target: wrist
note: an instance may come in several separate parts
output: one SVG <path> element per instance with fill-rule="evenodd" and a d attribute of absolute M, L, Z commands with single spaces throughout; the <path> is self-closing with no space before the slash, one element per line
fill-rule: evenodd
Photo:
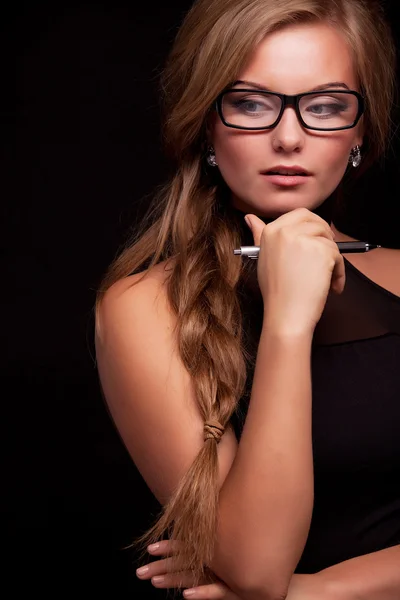
<path fill-rule="evenodd" d="M 314 333 L 314 329 L 310 327 L 305 327 L 301 325 L 288 322 L 285 323 L 279 322 L 272 318 L 268 313 L 264 312 L 262 331 L 269 336 L 279 339 L 286 340 L 292 340 L 309 341 L 311 344 Z"/>

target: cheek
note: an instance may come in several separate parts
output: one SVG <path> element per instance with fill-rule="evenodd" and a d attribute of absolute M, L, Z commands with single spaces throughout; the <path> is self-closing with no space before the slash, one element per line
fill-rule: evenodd
<path fill-rule="evenodd" d="M 264 144 L 264 153 L 263 148 L 262 140 L 257 138 L 253 135 L 252 137 L 244 135 L 230 134 L 228 131 L 228 135 L 224 135 L 215 140 L 214 146 L 217 160 L 219 167 L 221 173 L 229 186 L 231 183 L 238 183 L 245 180 L 249 177 L 253 178 L 256 171 L 265 167 L 265 159 L 263 163 L 263 155 L 265 152 L 265 141 Z"/>
<path fill-rule="evenodd" d="M 350 139 L 344 138 L 346 139 L 332 140 L 327 140 L 325 145 L 320 144 L 315 149 L 314 156 L 317 156 L 316 168 L 321 174 L 325 181 L 330 182 L 337 185 L 344 174 L 348 165 L 348 161 L 352 146 Z"/>

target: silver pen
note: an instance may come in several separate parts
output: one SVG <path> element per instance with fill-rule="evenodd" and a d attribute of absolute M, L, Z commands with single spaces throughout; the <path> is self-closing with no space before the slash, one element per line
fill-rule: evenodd
<path fill-rule="evenodd" d="M 338 248 L 341 253 L 358 253 L 367 252 L 373 249 L 379 248 L 383 247 L 381 245 L 373 244 L 367 242 L 357 241 L 349 241 L 347 242 L 337 242 Z M 234 249 L 233 253 L 236 255 L 240 255 L 249 258 L 254 259 L 258 259 L 260 247 L 256 246 L 241 246 L 240 248 Z"/>

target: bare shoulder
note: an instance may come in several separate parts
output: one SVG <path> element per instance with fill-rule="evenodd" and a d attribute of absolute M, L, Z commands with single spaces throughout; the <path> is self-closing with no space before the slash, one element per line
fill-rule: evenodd
<path fill-rule="evenodd" d="M 157 290 L 160 293 L 165 291 L 165 285 L 173 269 L 173 261 L 163 261 L 151 268 L 129 276 L 115 283 L 107 292 L 108 296 L 114 299 L 121 297 L 121 295 L 128 296 L 133 296 L 139 294 Z"/>
<path fill-rule="evenodd" d="M 102 392 L 116 427 L 137 468 L 156 497 L 163 504 L 167 500 L 204 444 L 203 435 L 204 421 L 197 402 L 194 384 L 190 373 L 181 360 L 175 332 L 176 317 L 169 306 L 165 284 L 170 272 L 166 264 L 161 263 L 148 272 L 136 274 L 114 284 L 106 293 L 98 311 L 95 336 L 97 366 Z M 218 446 L 221 486 L 230 468 L 237 450 L 237 441 L 232 427 L 228 427 Z"/>
<path fill-rule="evenodd" d="M 175 321 L 173 314 L 168 305 L 166 286 L 167 280 L 171 273 L 173 267 L 171 261 L 164 261 L 147 270 L 131 275 L 116 282 L 108 289 L 103 298 L 96 319 L 96 337 L 104 341 L 107 329 L 110 324 L 110 319 L 119 321 L 130 318 L 140 317 L 141 322 L 148 315 L 156 316 L 160 319 L 171 323 Z"/>

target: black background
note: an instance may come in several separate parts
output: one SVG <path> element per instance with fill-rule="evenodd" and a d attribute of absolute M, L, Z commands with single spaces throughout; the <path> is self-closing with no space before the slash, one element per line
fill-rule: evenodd
<path fill-rule="evenodd" d="M 107 265 L 112 260 L 130 225 L 139 223 L 152 190 L 165 177 L 166 167 L 159 139 L 158 74 L 189 1 L 167 3 L 109 2 L 79 3 L 51 2 L 15 2 L 4 8 L 1 20 L 2 103 L 1 170 L 2 175 L 1 264 L 2 283 L 1 432 L 2 451 L 1 504 L 2 581 L 12 583 L 3 598 L 20 597 L 22 590 L 56 598 L 72 591 L 76 596 L 124 598 L 164 597 L 165 592 L 153 591 L 151 584 L 136 581 L 133 555 L 121 548 L 146 529 L 159 506 L 137 472 L 112 425 L 99 392 L 93 354 L 92 330 L 95 290 Z M 354 236 L 360 204 L 371 235 L 391 241 L 389 245 L 400 247 L 399 232 L 400 213 L 398 173 L 399 142 L 397 138 L 386 162 L 364 178 L 341 229 Z M 400 28 L 394 13 L 396 0 L 386 4 L 398 40 Z"/>

